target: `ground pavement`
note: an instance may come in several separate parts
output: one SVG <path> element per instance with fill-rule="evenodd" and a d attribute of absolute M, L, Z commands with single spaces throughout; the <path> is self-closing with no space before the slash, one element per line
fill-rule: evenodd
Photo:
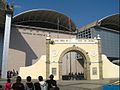
<path fill-rule="evenodd" d="M 102 86 L 105 84 L 107 84 L 111 82 L 110 78 L 108 81 L 108 79 L 106 80 L 65 80 L 57 81 L 58 87 L 59 85 L 60 90 L 102 90 Z M 5 80 L 0 80 L 0 85 L 5 85 L 3 84 L 7 81 Z M 38 80 L 33 80 L 33 82 L 36 82 Z M 23 83 L 25 83 L 25 80 L 22 80 Z M 13 83 L 15 80 L 12 80 Z"/>

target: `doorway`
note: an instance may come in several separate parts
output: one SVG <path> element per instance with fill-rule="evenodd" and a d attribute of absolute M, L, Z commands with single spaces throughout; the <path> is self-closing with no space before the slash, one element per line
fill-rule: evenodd
<path fill-rule="evenodd" d="M 62 62 L 62 80 L 84 80 L 85 79 L 84 76 L 84 59 L 80 53 L 73 51 L 75 52 L 69 52 L 64 55 Z"/>
<path fill-rule="evenodd" d="M 80 48 L 75 46 L 71 47 L 70 47 L 64 50 L 61 54 L 59 58 L 59 78 L 62 80 L 80 80 L 85 79 L 90 80 L 90 59 L 87 53 L 87 52 Z"/>

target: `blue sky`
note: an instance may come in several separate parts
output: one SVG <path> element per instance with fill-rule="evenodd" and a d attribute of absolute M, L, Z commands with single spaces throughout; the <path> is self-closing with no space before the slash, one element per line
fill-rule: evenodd
<path fill-rule="evenodd" d="M 106 16 L 114 14 L 119 13 L 119 0 L 7 0 L 8 2 L 9 3 L 13 1 L 14 1 L 15 8 L 14 12 L 14 16 L 15 15 L 21 12 L 32 9 L 50 9 L 55 10 L 59 12 L 63 13 L 71 18 L 75 24 L 76 24 L 78 28 L 82 26 L 86 25 L 92 22 L 100 19 Z"/>

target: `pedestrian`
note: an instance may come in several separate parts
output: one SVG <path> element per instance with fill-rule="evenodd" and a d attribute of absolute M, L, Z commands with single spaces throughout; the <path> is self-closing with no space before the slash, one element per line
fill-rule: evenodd
<path fill-rule="evenodd" d="M 17 76 L 16 81 L 13 85 L 12 88 L 14 90 L 25 90 L 24 85 L 25 84 L 21 83 L 21 79 L 22 80 L 20 76 Z"/>
<path fill-rule="evenodd" d="M 41 76 L 39 76 L 39 81 L 41 88 L 41 90 L 47 90 L 47 84 L 44 80 L 43 82 L 43 77 Z"/>
<path fill-rule="evenodd" d="M 37 82 L 34 84 L 35 88 L 35 90 L 47 90 L 47 84 L 44 80 L 43 82 L 43 77 L 41 76 L 38 77 L 39 82 Z"/>
<path fill-rule="evenodd" d="M 19 73 L 17 72 L 19 71 L 16 71 L 16 75 L 17 77 Z"/>
<path fill-rule="evenodd" d="M 35 90 L 41 90 L 40 83 L 39 82 L 35 82 L 34 85 Z M 39 81 L 39 76 L 38 79 Z"/>
<path fill-rule="evenodd" d="M 48 90 L 50 90 L 50 88 L 52 88 L 53 83 L 56 83 L 56 80 L 54 80 L 54 75 L 51 74 L 49 77 L 49 80 L 46 80 L 46 81 L 48 85 Z"/>
<path fill-rule="evenodd" d="M 27 81 L 25 85 L 25 90 L 34 90 L 34 86 L 32 82 L 31 81 L 31 77 L 29 75 L 26 79 Z"/>
<path fill-rule="evenodd" d="M 76 71 L 75 74 L 75 80 L 78 80 L 78 76 Z"/>
<path fill-rule="evenodd" d="M 8 77 L 7 82 L 6 84 L 5 82 L 5 89 L 3 90 L 11 90 L 11 86 L 12 84 L 10 79 Z"/>

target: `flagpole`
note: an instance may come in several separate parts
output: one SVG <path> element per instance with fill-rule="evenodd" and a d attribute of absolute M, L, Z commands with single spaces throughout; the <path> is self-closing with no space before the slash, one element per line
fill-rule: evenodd
<path fill-rule="evenodd" d="M 68 18 L 68 23 L 70 32 L 71 30 L 71 20 L 69 16 Z"/>
<path fill-rule="evenodd" d="M 72 71 L 71 62 L 71 51 L 70 53 L 70 80 L 71 78 Z"/>
<path fill-rule="evenodd" d="M 57 38 L 59 38 L 59 18 L 57 18 L 57 29 L 58 31 Z"/>

